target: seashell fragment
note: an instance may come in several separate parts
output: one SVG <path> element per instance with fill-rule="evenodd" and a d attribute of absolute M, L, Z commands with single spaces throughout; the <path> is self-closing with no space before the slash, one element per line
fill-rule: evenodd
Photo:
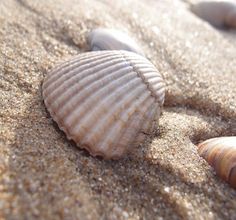
<path fill-rule="evenodd" d="M 213 138 L 203 142 L 202 143 L 198 145 L 198 151 L 201 157 L 202 156 L 215 170 L 217 175 L 218 175 L 224 180 L 228 182 L 232 187 L 236 188 L 236 136 L 231 136 L 233 137 L 225 137 Z"/>
<path fill-rule="evenodd" d="M 99 28 L 94 30 L 89 34 L 88 39 L 90 45 L 90 49 L 93 51 L 104 50 L 125 50 L 137 53 L 141 55 L 143 55 L 143 53 L 139 46 L 138 46 L 136 42 L 127 35 L 126 34 L 114 29 L 111 29 Z"/>
<path fill-rule="evenodd" d="M 98 51 L 83 53 L 53 69 L 45 78 L 42 89 L 43 93 L 44 102 L 53 119 L 56 121 L 60 129 L 63 130 L 69 139 L 73 139 L 79 147 L 87 149 L 94 156 L 98 155 L 108 159 L 117 159 L 121 157 L 130 149 L 143 141 L 146 136 L 145 134 L 150 132 L 158 120 L 164 100 L 165 92 L 165 85 L 160 74 L 153 65 L 145 58 L 132 52 L 122 51 Z"/>
<path fill-rule="evenodd" d="M 194 4 L 191 5 L 191 11 L 194 13 L 199 17 L 205 20 L 214 26 L 219 27 L 225 27 L 236 28 L 236 2 L 231 0 L 211 0 L 209 1 L 202 1 L 198 3 Z"/>

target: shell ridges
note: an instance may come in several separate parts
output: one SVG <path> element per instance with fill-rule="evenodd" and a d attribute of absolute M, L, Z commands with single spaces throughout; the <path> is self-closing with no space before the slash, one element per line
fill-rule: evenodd
<path fill-rule="evenodd" d="M 198 149 L 199 154 L 213 167 L 216 172 L 216 174 L 220 176 L 223 180 L 227 181 L 232 187 L 236 188 L 236 137 L 232 136 L 233 137 L 225 137 L 213 138 L 203 142 L 203 143 L 199 144 Z"/>
<path fill-rule="evenodd" d="M 164 99 L 165 85 L 161 76 L 153 65 L 145 58 L 132 52 L 122 51 L 100 51 L 96 52 L 91 52 L 80 55 L 52 70 L 48 77 L 46 77 L 43 86 L 43 95 L 45 104 L 52 117 L 66 134 L 68 138 L 74 140 L 79 147 L 86 148 L 93 156 L 100 155 L 107 159 L 111 158 L 116 159 L 121 157 L 128 150 L 140 143 L 136 139 L 141 140 L 144 138 L 144 134 L 149 132 L 156 122 L 155 118 L 159 116 Z"/>

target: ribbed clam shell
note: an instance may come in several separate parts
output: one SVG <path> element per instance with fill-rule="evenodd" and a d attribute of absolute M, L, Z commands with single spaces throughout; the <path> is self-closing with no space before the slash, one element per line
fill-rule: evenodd
<path fill-rule="evenodd" d="M 199 17 L 207 21 L 214 26 L 221 27 L 228 26 L 226 27 L 236 28 L 236 1 L 228 0 L 210 0 L 208 1 L 201 1 L 195 4 L 191 4 L 191 11 L 197 15 Z"/>
<path fill-rule="evenodd" d="M 104 50 L 125 50 L 137 53 L 141 55 L 143 55 L 142 51 L 135 41 L 127 35 L 126 34 L 114 29 L 111 29 L 99 28 L 94 30 L 89 34 L 88 39 L 90 45 L 90 49 L 93 51 Z"/>
<path fill-rule="evenodd" d="M 236 138 L 235 136 L 233 137 L 222 137 L 210 139 L 200 144 L 199 145 L 198 151 L 200 155 L 201 156 L 213 167 L 218 175 L 223 179 L 228 182 L 232 187 L 236 188 Z"/>
<path fill-rule="evenodd" d="M 161 106 L 163 105 L 165 92 L 165 86 L 162 77 L 153 65 L 145 58 L 137 54 L 125 51 L 98 51 L 81 54 L 57 67 L 50 72 L 45 79 L 43 85 L 43 96 L 45 104 L 52 117 L 66 134 L 69 139 L 73 139 L 79 147 L 85 148 L 93 155 L 99 155 L 105 158 L 120 158 L 129 149 L 143 141 L 145 134 L 150 131 L 159 118 Z"/>

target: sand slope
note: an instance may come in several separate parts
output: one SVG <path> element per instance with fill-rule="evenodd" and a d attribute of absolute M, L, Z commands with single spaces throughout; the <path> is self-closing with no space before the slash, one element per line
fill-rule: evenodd
<path fill-rule="evenodd" d="M 187 4 L 178 0 L 159 1 L 155 0 L 144 1 L 138 0 L 115 1 L 69 0 L 9 0 L 0 2 L 0 74 L 1 103 L 0 114 L 1 118 L 0 153 L 0 219 L 144 219 L 236 219 L 236 192 L 214 175 L 213 171 L 203 159 L 198 156 L 195 144 L 208 138 L 226 135 L 236 135 L 236 49 L 235 32 L 220 31 L 201 20 L 188 11 Z M 41 93 L 41 83 L 46 74 L 55 64 L 87 50 L 86 34 L 92 29 L 100 26 L 117 28 L 127 33 L 140 44 L 148 58 L 153 62 L 163 75 L 167 84 L 167 89 L 165 107 L 155 136 L 148 139 L 147 143 L 134 150 L 131 155 L 119 161 L 106 161 L 88 156 L 88 152 L 78 149 L 74 142 L 69 142 L 53 121 L 44 106 Z"/>

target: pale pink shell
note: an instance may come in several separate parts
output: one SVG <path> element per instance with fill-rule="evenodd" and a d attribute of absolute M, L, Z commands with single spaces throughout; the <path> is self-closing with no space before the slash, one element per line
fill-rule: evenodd
<path fill-rule="evenodd" d="M 145 55 L 141 49 L 135 41 L 130 37 L 126 34 L 115 29 L 97 28 L 90 32 L 88 38 L 89 43 L 91 51 L 106 50 L 126 50 L 128 51 L 137 53 L 141 55 Z"/>
<path fill-rule="evenodd" d="M 114 159 L 119 158 L 123 155 L 131 148 L 142 142 L 146 136 L 145 134 L 152 130 L 153 126 L 157 121 L 164 101 L 165 89 L 165 85 L 160 74 L 153 65 L 145 58 L 132 52 L 122 51 L 95 51 L 81 54 L 70 60 L 58 66 L 49 73 L 43 83 L 43 96 L 45 104 L 52 117 L 66 134 L 69 139 L 73 139 L 79 147 L 87 149 L 93 156 L 100 155 L 107 159 L 112 158 Z"/>
<path fill-rule="evenodd" d="M 232 187 L 236 188 L 236 137 L 218 137 L 220 138 L 215 138 L 205 141 L 198 146 L 198 151 L 200 155 L 201 156 L 213 167 L 218 175 L 223 179 L 229 183 Z"/>

